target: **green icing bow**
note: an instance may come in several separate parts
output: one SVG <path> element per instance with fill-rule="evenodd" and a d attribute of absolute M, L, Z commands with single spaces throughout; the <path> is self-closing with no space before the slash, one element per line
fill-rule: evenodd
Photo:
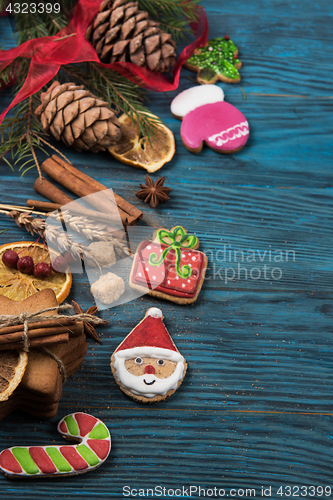
<path fill-rule="evenodd" d="M 156 253 L 150 254 L 148 263 L 153 266 L 158 266 L 162 264 L 166 258 L 169 252 L 173 249 L 176 255 L 176 259 L 175 266 L 178 276 L 184 279 L 189 278 L 193 272 L 190 266 L 184 265 L 180 270 L 181 254 L 181 247 L 189 248 L 192 249 L 198 245 L 198 240 L 196 236 L 191 234 L 187 234 L 183 227 L 177 226 L 170 232 L 162 229 L 157 232 L 157 238 L 159 242 L 167 246 L 159 258 Z M 171 239 L 171 244 L 164 240 L 167 238 Z"/>

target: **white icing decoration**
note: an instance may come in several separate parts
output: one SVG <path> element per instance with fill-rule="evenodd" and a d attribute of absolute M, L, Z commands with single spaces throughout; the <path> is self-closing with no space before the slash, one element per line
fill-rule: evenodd
<path fill-rule="evenodd" d="M 178 351 L 174 351 L 167 349 L 147 346 L 121 350 L 114 353 L 114 367 L 117 379 L 123 387 L 129 390 L 134 394 L 141 395 L 148 398 L 152 398 L 158 395 L 165 395 L 170 390 L 176 390 L 180 381 L 183 377 L 185 366 L 183 357 Z M 168 378 L 160 379 L 154 374 L 145 374 L 141 376 L 132 375 L 125 367 L 125 360 L 138 357 L 138 356 L 142 358 L 147 357 L 152 357 L 156 359 L 165 359 L 177 363 L 175 370 Z M 153 385 L 145 385 L 144 380 L 147 382 L 155 381 Z"/>
<path fill-rule="evenodd" d="M 201 85 L 190 88 L 182 92 L 176 96 L 173 100 L 171 104 L 171 111 L 174 116 L 179 117 L 183 117 L 189 113 L 197 108 L 207 104 L 212 104 L 218 102 L 224 101 L 224 93 L 222 89 L 216 85 L 206 84 L 208 85 Z"/>
<path fill-rule="evenodd" d="M 163 315 L 161 310 L 158 308 L 153 307 L 148 310 L 146 314 L 147 316 L 151 316 L 155 318 L 162 318 Z"/>
<path fill-rule="evenodd" d="M 249 125 L 247 121 L 233 126 L 214 135 L 209 137 L 208 141 L 215 142 L 218 147 L 219 147 L 228 142 L 234 140 L 243 136 L 249 135 Z M 224 134 L 226 136 L 223 138 Z"/>

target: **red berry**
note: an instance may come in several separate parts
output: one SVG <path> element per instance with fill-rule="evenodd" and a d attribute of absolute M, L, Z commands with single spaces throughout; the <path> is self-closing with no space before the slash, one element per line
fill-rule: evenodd
<path fill-rule="evenodd" d="M 48 278 L 51 274 L 51 267 L 49 264 L 45 263 L 41 262 L 43 263 L 38 263 L 34 268 L 34 275 L 39 279 L 43 279 Z"/>
<path fill-rule="evenodd" d="M 67 251 L 64 254 L 64 258 L 67 262 L 68 265 L 75 264 L 79 263 L 81 261 L 80 257 L 75 255 L 75 256 L 71 254 Z"/>
<path fill-rule="evenodd" d="M 68 263 L 67 260 L 63 257 L 59 255 L 54 259 L 52 261 L 51 266 L 53 270 L 54 271 L 60 273 L 65 273 L 68 267 Z"/>
<path fill-rule="evenodd" d="M 8 267 L 13 268 L 17 268 L 17 263 L 19 259 L 18 253 L 12 250 L 6 250 L 2 256 L 2 260 L 4 264 Z"/>
<path fill-rule="evenodd" d="M 23 273 L 28 274 L 31 272 L 34 267 L 34 263 L 33 259 L 29 256 L 26 256 L 19 258 L 17 262 L 17 267 L 19 271 Z"/>
<path fill-rule="evenodd" d="M 230 37 L 228 34 L 224 36 L 224 39 L 228 41 L 229 39 L 230 41 Z"/>

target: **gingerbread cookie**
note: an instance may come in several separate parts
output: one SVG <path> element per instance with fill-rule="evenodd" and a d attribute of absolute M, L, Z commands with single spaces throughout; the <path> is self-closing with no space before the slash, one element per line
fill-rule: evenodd
<path fill-rule="evenodd" d="M 47 349 L 30 348 L 28 355 L 28 362 L 22 380 L 7 401 L 0 401 L 0 420 L 15 410 L 23 411 L 41 418 L 53 418 L 57 413 L 64 381 L 77 371 L 82 364 L 87 350 L 87 345 L 83 325 L 79 336 L 70 336 L 67 343 L 47 345 Z M 44 289 L 34 294 L 21 302 L 15 301 L 0 294 L 0 308 L 3 315 L 15 315 L 27 312 L 33 313 L 46 308 L 56 307 L 58 303 L 55 293 L 52 289 Z M 3 366 L 1 371 L 4 376 L 3 370 L 7 367 Z"/>
<path fill-rule="evenodd" d="M 129 282 L 130 287 L 153 296 L 181 304 L 190 304 L 196 301 L 203 283 L 208 262 L 206 255 L 202 252 L 198 251 L 199 241 L 195 235 L 188 234 L 182 226 L 175 226 L 170 232 L 165 229 L 159 229 L 156 233 L 154 241 L 143 241 L 139 246 L 135 255 L 131 271 Z"/>
<path fill-rule="evenodd" d="M 184 145 L 191 153 L 200 153 L 205 142 L 212 149 L 217 152 L 227 154 L 235 153 L 244 147 L 249 137 L 249 125 L 244 115 L 234 106 L 224 101 L 224 94 L 222 89 L 215 85 L 207 85 L 203 86 L 196 86 L 183 91 L 174 98 L 171 104 L 171 112 L 177 119 L 182 119 L 181 132 L 181 138 Z"/>
<path fill-rule="evenodd" d="M 120 389 L 127 395 L 137 401 L 145 403 L 151 403 L 167 399 L 176 391 L 183 381 L 187 367 L 184 357 L 180 354 L 171 337 L 164 325 L 162 311 L 157 308 L 150 308 L 143 319 L 130 333 L 118 347 L 111 357 L 111 367 L 113 375 Z"/>
<path fill-rule="evenodd" d="M 80 444 L 60 446 L 62 445 L 13 447 L 3 450 L 0 454 L 0 468 L 8 477 L 46 477 L 65 476 L 81 474 L 93 470 L 103 463 L 109 455 L 111 447 L 111 437 L 108 429 L 102 421 L 86 413 L 77 412 L 66 416 L 58 423 L 58 432 L 66 439 L 78 442 Z"/>
<path fill-rule="evenodd" d="M 201 84 L 214 84 L 218 80 L 229 83 L 235 83 L 239 82 L 241 78 L 238 70 L 241 68 L 242 64 L 238 57 L 238 49 L 227 34 L 225 37 L 212 39 L 203 47 L 195 49 L 194 53 L 188 60 L 184 66 L 188 69 L 197 72 L 197 81 Z"/>

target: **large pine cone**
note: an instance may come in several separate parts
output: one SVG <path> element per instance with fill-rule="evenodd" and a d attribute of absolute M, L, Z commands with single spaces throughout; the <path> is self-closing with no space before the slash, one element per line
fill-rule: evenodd
<path fill-rule="evenodd" d="M 88 91 L 82 86 L 78 86 L 73 83 L 67 83 L 60 85 L 59 82 L 54 82 L 47 91 L 41 94 L 41 99 L 42 103 L 36 110 L 35 114 L 40 118 L 43 129 L 46 133 L 51 133 L 57 140 L 61 140 L 68 146 L 73 146 L 77 151 L 88 150 L 94 152 L 103 151 L 116 143 L 121 137 L 121 126 L 113 110 L 111 110 L 106 102 L 98 98 Z"/>
<path fill-rule="evenodd" d="M 148 18 L 148 12 L 138 10 L 138 3 L 125 0 L 102 0 L 100 11 L 86 33 L 86 37 L 93 45 L 102 63 L 125 62 L 130 62 L 156 72 L 167 72 L 175 63 L 175 44 L 171 35 L 161 30 L 158 23 Z"/>

